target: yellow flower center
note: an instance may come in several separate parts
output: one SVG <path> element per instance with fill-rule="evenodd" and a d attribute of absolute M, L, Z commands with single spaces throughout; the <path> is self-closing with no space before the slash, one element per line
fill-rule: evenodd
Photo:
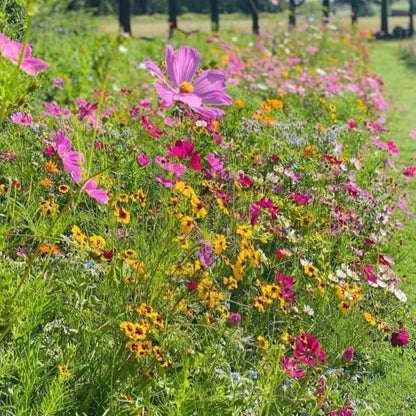
<path fill-rule="evenodd" d="M 181 84 L 179 89 L 180 93 L 190 93 L 194 90 L 193 86 L 189 83 L 185 81 Z"/>

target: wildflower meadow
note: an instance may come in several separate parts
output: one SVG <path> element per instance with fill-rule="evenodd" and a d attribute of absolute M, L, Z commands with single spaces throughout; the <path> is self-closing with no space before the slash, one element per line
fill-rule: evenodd
<path fill-rule="evenodd" d="M 38 18 L 30 0 L 19 22 L 4 20 L 0 43 L 0 412 L 1 416 L 201 415 L 260 416 L 385 414 L 361 395 L 360 384 L 374 370 L 372 356 L 382 347 L 403 355 L 412 345 L 414 332 L 408 319 L 407 296 L 393 255 L 413 214 L 402 183 L 413 180 L 416 166 L 397 164 L 398 146 L 386 127 L 389 104 L 382 80 L 368 69 L 371 44 L 368 33 L 306 19 L 291 31 L 277 21 L 275 31 L 254 36 L 238 32 L 177 34 L 173 38 L 135 39 L 101 32 L 86 22 L 92 17 L 79 14 L 75 31 L 72 20 Z"/>

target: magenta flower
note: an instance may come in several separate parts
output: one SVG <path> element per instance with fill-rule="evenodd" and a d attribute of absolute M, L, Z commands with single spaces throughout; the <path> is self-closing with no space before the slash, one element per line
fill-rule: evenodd
<path fill-rule="evenodd" d="M 301 379 L 305 378 L 304 369 L 300 367 L 297 366 L 298 364 L 296 360 L 291 360 L 289 356 L 285 355 L 284 359 L 280 363 L 285 372 L 290 376 L 296 378 Z"/>
<path fill-rule="evenodd" d="M 198 50 L 187 46 L 180 47 L 176 54 L 172 46 L 168 45 L 166 49 L 166 67 L 168 80 L 164 75 L 159 67 L 152 61 L 148 58 L 145 59 L 145 64 L 148 70 L 155 74 L 162 82 L 156 81 L 154 85 L 160 97 L 164 102 L 164 107 L 170 107 L 177 101 L 184 103 L 196 112 L 211 119 L 215 119 L 224 114 L 223 110 L 202 105 L 230 105 L 232 102 L 232 98 L 223 92 L 226 86 L 224 74 L 218 70 L 205 70 L 201 71 L 199 76 L 195 81 L 194 79 L 200 60 L 200 56 Z"/>
<path fill-rule="evenodd" d="M 391 345 L 394 347 L 401 347 L 407 345 L 409 341 L 409 337 L 407 331 L 403 328 L 393 332 L 391 336 Z"/>
<path fill-rule="evenodd" d="M 137 162 L 142 168 L 150 163 L 150 159 L 144 154 L 142 153 L 137 156 Z"/>
<path fill-rule="evenodd" d="M 31 45 L 27 44 L 25 47 L 24 53 L 21 65 L 21 69 L 25 72 L 30 75 L 34 75 L 38 72 L 45 71 L 49 65 L 49 64 L 44 61 L 40 59 L 31 57 L 31 51 L 32 53 Z M 17 42 L 9 40 L 6 36 L 0 34 L 0 53 L 4 58 L 8 59 L 16 65 L 19 63 L 19 57 L 22 52 L 23 45 Z"/>
<path fill-rule="evenodd" d="M 72 141 L 66 136 L 65 131 L 58 131 L 56 141 L 55 143 L 57 152 L 63 163 L 64 169 L 71 174 L 74 181 L 78 184 L 82 177 L 82 172 L 81 165 L 84 161 L 84 157 L 82 153 L 75 151 L 71 151 Z"/>
<path fill-rule="evenodd" d="M 241 320 L 241 315 L 238 313 L 233 313 L 229 316 L 228 321 L 231 326 L 238 326 Z"/>
<path fill-rule="evenodd" d="M 353 360 L 354 356 L 354 347 L 350 346 L 346 348 L 346 349 L 343 353 L 341 358 L 343 362 L 349 363 Z"/>

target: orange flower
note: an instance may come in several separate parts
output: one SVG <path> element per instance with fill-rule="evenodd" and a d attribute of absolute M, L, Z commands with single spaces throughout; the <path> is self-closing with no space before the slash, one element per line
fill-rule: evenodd
<path fill-rule="evenodd" d="M 51 173 L 57 173 L 58 171 L 58 167 L 56 163 L 51 160 L 48 160 L 44 165 L 46 170 Z"/>

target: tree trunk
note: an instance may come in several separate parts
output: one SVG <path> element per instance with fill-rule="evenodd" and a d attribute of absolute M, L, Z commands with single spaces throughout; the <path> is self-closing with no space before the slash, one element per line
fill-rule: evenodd
<path fill-rule="evenodd" d="M 323 8 L 323 17 L 324 23 L 328 23 L 329 21 L 329 17 L 330 7 L 329 0 L 323 0 L 322 4 Z"/>
<path fill-rule="evenodd" d="M 211 15 L 212 31 L 214 32 L 218 32 L 219 28 L 219 13 L 218 0 L 212 0 L 210 1 L 211 5 Z"/>
<path fill-rule="evenodd" d="M 168 4 L 169 24 L 169 37 L 170 39 L 173 35 L 174 31 L 177 27 L 177 17 L 176 0 L 168 0 Z"/>
<path fill-rule="evenodd" d="M 131 36 L 132 35 L 131 30 L 130 16 L 131 12 L 130 5 L 130 0 L 119 0 L 119 23 L 121 28 L 123 32 Z"/>
<path fill-rule="evenodd" d="M 413 21 L 414 7 L 413 0 L 409 0 L 409 37 L 412 37 L 414 34 L 414 26 Z"/>
<path fill-rule="evenodd" d="M 381 7 L 381 30 L 383 38 L 388 36 L 388 0 L 382 0 Z"/>
<path fill-rule="evenodd" d="M 358 0 L 351 0 L 351 23 L 353 26 L 357 23 L 358 19 Z"/>
<path fill-rule="evenodd" d="M 295 27 L 296 25 L 296 7 L 295 0 L 290 0 L 289 3 L 289 27 Z"/>
<path fill-rule="evenodd" d="M 253 34 L 259 35 L 259 24 L 258 5 L 258 1 L 256 0 L 250 0 L 250 5 L 252 16 L 252 28 Z"/>

